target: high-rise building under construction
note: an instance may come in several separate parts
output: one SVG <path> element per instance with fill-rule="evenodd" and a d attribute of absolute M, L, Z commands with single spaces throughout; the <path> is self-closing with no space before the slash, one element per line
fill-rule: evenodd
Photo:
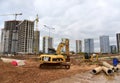
<path fill-rule="evenodd" d="M 118 33 L 116 34 L 117 46 L 117 51 L 120 55 L 120 33 Z"/>
<path fill-rule="evenodd" d="M 76 53 L 78 53 L 82 52 L 82 41 L 80 40 L 76 40 Z"/>
<path fill-rule="evenodd" d="M 38 30 L 34 31 L 34 21 L 25 20 L 23 21 L 19 21 L 13 20 L 11 21 L 5 21 L 5 25 L 3 29 L 2 28 L 1 41 L 1 53 L 5 54 L 9 54 L 22 53 L 34 53 L 38 54 L 39 52 L 39 36 L 40 32 Z"/>
<path fill-rule="evenodd" d="M 85 48 L 84 52 L 87 53 L 94 53 L 94 40 L 92 39 L 84 39 L 84 50 Z"/>
<path fill-rule="evenodd" d="M 53 47 L 53 38 L 48 36 L 44 36 L 46 37 L 43 37 L 43 52 L 45 53 L 49 53 L 49 49 L 52 49 Z"/>
<path fill-rule="evenodd" d="M 27 53 L 33 53 L 34 45 L 33 47 L 34 43 L 33 45 L 34 41 L 33 43 L 34 37 L 34 21 L 25 20 L 23 21 L 20 23 L 19 22 L 18 29 L 18 52 Z"/>
<path fill-rule="evenodd" d="M 109 36 L 103 35 L 104 36 L 100 36 L 100 52 L 104 54 L 105 53 L 110 53 L 110 47 Z"/>
<path fill-rule="evenodd" d="M 18 44 L 17 46 L 18 42 L 18 29 L 17 25 L 22 21 L 11 20 L 9 21 L 5 21 L 4 29 L 2 29 L 1 40 L 1 44 L 2 50 L 1 48 L 2 52 L 2 53 L 11 54 L 12 53 L 16 53 L 18 49 L 17 50 L 18 46 L 17 48 Z"/>
<path fill-rule="evenodd" d="M 1 38 L 1 50 L 0 48 L 1 52 L 1 53 L 6 54 L 10 53 L 8 52 L 9 40 L 9 32 L 11 31 L 3 29 L 0 31 L 2 31 Z"/>

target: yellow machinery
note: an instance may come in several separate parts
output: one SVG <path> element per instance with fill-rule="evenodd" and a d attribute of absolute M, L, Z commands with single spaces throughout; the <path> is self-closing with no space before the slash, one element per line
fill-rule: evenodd
<path fill-rule="evenodd" d="M 61 42 L 58 46 L 56 52 L 56 54 L 52 54 L 48 55 L 49 54 L 44 54 L 40 56 L 40 60 L 41 64 L 40 63 L 40 68 L 55 68 L 53 67 L 58 68 L 64 68 L 69 69 L 70 67 L 70 63 L 69 50 L 69 40 L 67 39 L 66 38 L 65 42 Z M 66 52 L 64 56 L 63 54 L 62 56 L 61 51 L 64 46 L 66 50 Z"/>
<path fill-rule="evenodd" d="M 98 54 L 91 54 L 85 53 L 83 57 L 83 60 L 86 61 L 93 61 L 95 59 L 97 62 L 98 60 Z"/>

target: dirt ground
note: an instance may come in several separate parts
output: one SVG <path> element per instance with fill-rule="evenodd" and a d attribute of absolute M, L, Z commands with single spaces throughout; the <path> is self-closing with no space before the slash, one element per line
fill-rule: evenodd
<path fill-rule="evenodd" d="M 0 83 L 48 83 L 55 80 L 63 78 L 72 76 L 76 74 L 85 72 L 90 70 L 96 67 L 96 65 L 93 65 L 92 63 L 92 65 L 84 63 L 85 64 L 80 64 L 82 63 L 76 60 L 72 59 L 71 60 L 71 68 L 69 70 L 63 69 L 39 69 L 39 63 L 40 65 L 39 61 L 36 61 L 31 59 L 27 59 L 26 61 L 26 65 L 25 66 L 17 67 L 13 66 L 9 63 L 2 63 L 4 62 L 0 61 Z"/>
<path fill-rule="evenodd" d="M 69 77 L 67 77 L 60 79 L 50 82 L 51 83 L 120 83 L 120 71 L 116 72 L 113 74 L 109 76 L 104 73 L 106 72 L 103 72 L 103 71 L 96 75 L 91 74 L 91 71 L 87 71 L 85 72 L 76 74 Z"/>

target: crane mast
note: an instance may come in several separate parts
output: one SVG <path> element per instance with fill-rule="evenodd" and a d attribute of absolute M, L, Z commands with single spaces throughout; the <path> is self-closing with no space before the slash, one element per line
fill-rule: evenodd
<path fill-rule="evenodd" d="M 38 30 L 38 26 L 39 18 L 37 13 L 36 18 L 35 20 L 34 20 L 36 24 L 36 30 Z"/>

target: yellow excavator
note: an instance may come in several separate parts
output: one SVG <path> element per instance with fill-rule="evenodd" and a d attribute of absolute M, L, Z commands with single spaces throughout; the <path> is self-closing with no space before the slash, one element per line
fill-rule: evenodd
<path fill-rule="evenodd" d="M 58 46 L 56 51 L 55 54 L 44 54 L 40 55 L 40 68 L 61 68 L 70 69 L 70 62 L 69 49 L 69 39 L 66 39 L 65 42 L 61 42 Z M 66 51 L 65 54 L 64 56 L 63 54 L 62 56 L 61 51 L 64 46 Z"/>
<path fill-rule="evenodd" d="M 98 54 L 95 54 L 85 53 L 83 57 L 83 60 L 86 61 L 98 61 Z"/>

